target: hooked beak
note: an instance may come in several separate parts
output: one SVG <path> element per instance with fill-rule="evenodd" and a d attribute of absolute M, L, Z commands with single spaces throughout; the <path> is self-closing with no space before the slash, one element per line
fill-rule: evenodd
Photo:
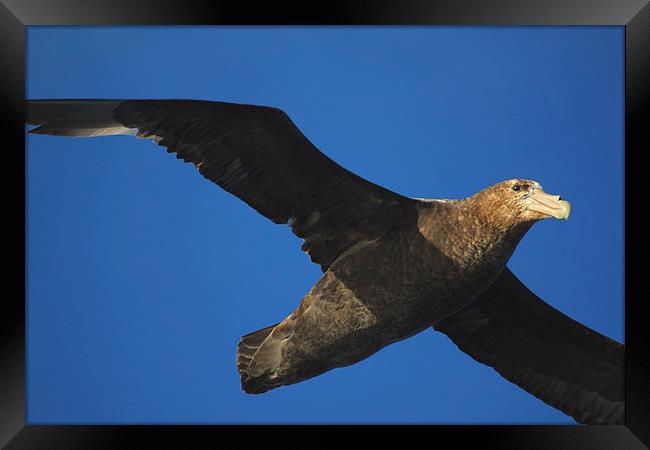
<path fill-rule="evenodd" d="M 563 201 L 559 195 L 551 195 L 546 193 L 540 189 L 535 189 L 530 195 L 530 203 L 528 209 L 534 211 L 538 212 L 554 218 L 566 220 L 570 216 L 571 207 L 570 203 L 564 200 Z"/>

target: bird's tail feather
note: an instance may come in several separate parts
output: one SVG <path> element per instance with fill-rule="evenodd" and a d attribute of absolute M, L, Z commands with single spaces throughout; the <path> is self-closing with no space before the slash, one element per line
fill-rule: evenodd
<path fill-rule="evenodd" d="M 83 137 L 106 136 L 120 134 L 136 134 L 137 130 L 125 127 L 113 117 L 113 112 L 122 100 L 82 100 L 27 100 L 27 116 L 26 123 L 38 126 L 27 132 L 34 134 L 43 134 L 64 136 Z"/>
<path fill-rule="evenodd" d="M 277 368 L 280 359 L 279 348 L 280 340 L 270 335 L 278 324 L 276 324 L 248 334 L 241 338 L 237 348 L 237 368 L 241 378 L 242 389 L 247 393 L 252 393 L 259 394 L 278 386 L 278 384 L 270 383 L 270 377 L 273 368 Z"/>

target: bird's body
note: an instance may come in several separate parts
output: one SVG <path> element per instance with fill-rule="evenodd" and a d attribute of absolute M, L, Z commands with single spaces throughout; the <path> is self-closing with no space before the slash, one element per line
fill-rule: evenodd
<path fill-rule="evenodd" d="M 419 205 L 412 218 L 375 241 L 361 243 L 360 248 L 334 262 L 304 298 L 296 310 L 276 326 L 243 339 L 240 348 L 238 366 L 244 377 L 244 387 L 250 392 L 259 393 L 283 384 L 295 383 L 332 369 L 356 363 L 388 345 L 404 339 L 422 331 L 464 307 L 493 282 L 500 273 L 525 231 L 522 227 L 498 229 L 482 219 L 478 203 L 467 200 L 454 202 L 430 202 Z M 250 364 L 251 349 L 255 350 L 258 360 Z M 264 340 L 256 345 L 249 343 L 263 336 Z"/>
<path fill-rule="evenodd" d="M 496 184 L 462 200 L 411 199 L 371 183 L 339 166 L 315 148 L 282 111 L 274 108 L 217 102 L 166 100 L 55 100 L 29 102 L 28 122 L 38 126 L 29 133 L 89 137 L 127 133 L 152 140 L 198 168 L 199 172 L 276 223 L 287 223 L 304 242 L 302 248 L 324 273 L 292 313 L 276 324 L 243 336 L 237 348 L 237 367 L 245 393 L 260 393 L 317 376 L 334 368 L 354 364 L 387 346 L 431 327 L 448 335 L 461 349 L 551 405 L 585 423 L 621 423 L 623 419 L 623 346 L 576 322 L 546 304 L 520 282 L 506 266 L 518 243 L 535 222 L 551 217 L 567 219 L 571 206 L 559 197 L 545 193 L 538 182 L 518 178 Z"/>

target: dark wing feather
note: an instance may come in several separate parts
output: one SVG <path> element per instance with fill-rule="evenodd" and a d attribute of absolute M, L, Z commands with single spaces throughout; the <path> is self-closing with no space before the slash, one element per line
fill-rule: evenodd
<path fill-rule="evenodd" d="M 289 223 L 294 233 L 305 240 L 302 248 L 325 271 L 340 254 L 360 241 L 376 239 L 412 213 L 414 201 L 376 185 L 346 170 L 319 151 L 300 131 L 283 111 L 275 108 L 218 102 L 187 100 L 117 100 L 29 101 L 27 122 L 41 126 L 29 132 L 75 136 L 89 136 L 137 133 L 137 137 L 150 137 L 185 161 L 193 163 L 202 175 L 238 197 L 275 223 Z"/>
<path fill-rule="evenodd" d="M 494 284 L 469 306 L 435 325 L 434 329 L 446 334 L 462 350 L 478 361 L 492 367 L 503 376 L 550 405 L 563 411 L 580 423 L 593 424 L 624 424 L 624 346 L 576 322 L 541 300 L 522 283 L 506 268 Z"/>

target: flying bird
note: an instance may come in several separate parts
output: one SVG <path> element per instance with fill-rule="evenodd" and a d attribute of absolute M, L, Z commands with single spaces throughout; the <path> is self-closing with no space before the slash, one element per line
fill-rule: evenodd
<path fill-rule="evenodd" d="M 538 182 L 520 178 L 500 182 L 464 199 L 410 198 L 383 188 L 345 169 L 317 149 L 282 110 L 272 107 L 197 100 L 32 100 L 28 102 L 27 124 L 36 125 L 28 133 L 78 137 L 129 135 L 150 139 L 198 169 L 200 174 L 236 196 L 276 224 L 288 224 L 295 235 L 303 239 L 302 249 L 324 272 L 291 314 L 274 324 L 243 336 L 237 345 L 236 364 L 245 393 L 260 394 L 281 386 L 293 384 L 363 360 L 386 346 L 431 328 L 447 335 L 462 350 L 543 401 L 585 424 L 615 424 L 624 422 L 624 346 L 566 316 L 537 297 L 506 266 L 522 237 L 539 221 L 549 218 L 568 219 L 571 205 L 559 196 L 546 193 Z"/>

